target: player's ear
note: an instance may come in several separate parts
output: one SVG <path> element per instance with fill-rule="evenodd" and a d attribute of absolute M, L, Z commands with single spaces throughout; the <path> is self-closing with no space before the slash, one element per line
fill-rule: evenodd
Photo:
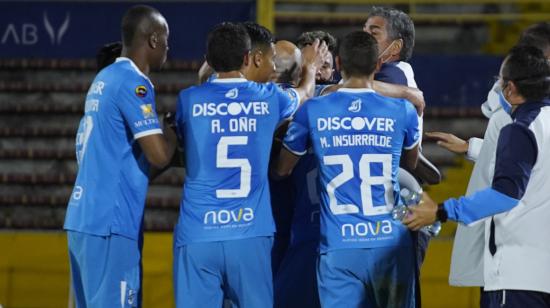
<path fill-rule="evenodd" d="M 154 49 L 157 47 L 159 41 L 158 34 L 155 32 L 149 36 L 149 42 L 148 42 L 151 48 Z"/>
<path fill-rule="evenodd" d="M 256 67 L 260 67 L 261 65 L 262 59 L 262 55 L 263 55 L 262 51 L 258 50 L 259 51 L 254 52 L 252 58 L 253 56 L 253 63 Z"/>
<path fill-rule="evenodd" d="M 397 39 L 392 47 L 391 55 L 398 55 L 400 54 L 403 47 L 403 40 L 401 39 Z"/>

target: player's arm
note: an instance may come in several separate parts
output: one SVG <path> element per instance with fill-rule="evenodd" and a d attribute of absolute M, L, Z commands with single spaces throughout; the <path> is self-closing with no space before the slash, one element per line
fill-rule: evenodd
<path fill-rule="evenodd" d="M 181 159 L 182 155 L 182 151 L 179 149 L 177 149 L 177 145 L 178 141 L 176 136 L 177 136 L 175 131 L 176 129 L 174 121 L 175 121 L 173 113 L 169 112 L 164 116 L 163 120 L 164 134 L 168 142 L 168 146 L 172 146 L 175 148 L 167 151 L 172 151 L 172 155 L 168 164 L 161 168 L 160 168 L 152 164 L 149 170 L 149 180 L 151 181 L 160 175 L 170 167 L 185 167 Z"/>
<path fill-rule="evenodd" d="M 538 148 L 534 134 L 528 128 L 515 124 L 510 124 L 502 129 L 498 142 L 494 176 L 491 187 L 477 192 L 470 196 L 457 198 L 451 198 L 438 205 L 427 196 L 419 206 L 411 208 L 412 214 L 403 221 L 410 229 L 417 230 L 423 226 L 431 224 L 437 219 L 443 222 L 448 219 L 468 224 L 484 218 L 508 211 L 518 205 L 519 201 L 523 196 L 529 180 L 531 172 L 538 156 Z"/>
<path fill-rule="evenodd" d="M 413 148 L 409 149 L 405 149 L 403 152 L 403 157 L 407 170 L 415 170 L 417 166 L 419 157 L 419 147 L 417 143 Z"/>
<path fill-rule="evenodd" d="M 319 39 L 316 39 L 313 44 L 307 46 L 302 49 L 302 73 L 300 82 L 296 88 L 294 88 L 300 97 L 300 103 L 302 103 L 309 98 L 313 97 L 315 88 L 315 75 L 319 67 L 321 67 L 328 51 L 328 48 L 325 42 L 319 43 Z"/>
<path fill-rule="evenodd" d="M 426 136 L 437 141 L 437 145 L 450 151 L 456 154 L 464 154 L 468 159 L 472 161 L 476 161 L 479 155 L 481 148 L 483 144 L 483 139 L 472 137 L 467 141 L 460 138 L 454 135 L 449 133 L 439 132 L 426 132 Z"/>
<path fill-rule="evenodd" d="M 301 156 L 307 153 L 309 131 L 307 121 L 307 104 L 299 109 L 293 120 L 289 125 L 277 158 L 274 160 L 273 167 L 271 170 L 271 174 L 274 179 L 279 179 L 289 176 Z"/>
<path fill-rule="evenodd" d="M 418 89 L 409 87 L 402 85 L 393 84 L 375 80 L 374 83 L 374 90 L 384 96 L 396 98 L 402 98 L 406 99 L 411 102 L 414 106 L 419 116 L 422 116 L 425 107 L 425 103 L 423 95 L 423 92 Z"/>
<path fill-rule="evenodd" d="M 154 91 L 149 81 L 144 78 L 128 78 L 121 86 L 118 91 L 119 96 L 116 101 L 117 106 L 136 140 L 140 146 L 149 163 L 158 168 L 162 168 L 169 163 L 175 148 L 175 143 L 173 139 L 173 135 L 168 130 L 163 134 L 156 110 Z"/>
<path fill-rule="evenodd" d="M 201 84 L 207 81 L 215 72 L 208 64 L 207 61 L 204 61 L 200 68 L 198 72 L 198 83 Z"/>

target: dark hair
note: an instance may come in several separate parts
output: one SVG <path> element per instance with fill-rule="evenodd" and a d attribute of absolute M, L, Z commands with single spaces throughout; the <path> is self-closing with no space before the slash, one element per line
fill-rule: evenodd
<path fill-rule="evenodd" d="M 98 72 L 115 61 L 117 57 L 120 57 L 122 49 L 122 43 L 119 41 L 113 42 L 103 45 L 102 48 L 98 52 L 96 56 L 97 70 Z"/>
<path fill-rule="evenodd" d="M 139 29 L 140 24 L 146 19 L 150 18 L 155 15 L 161 15 L 159 11 L 151 6 L 143 5 L 137 5 L 130 8 L 124 15 L 122 19 L 122 41 L 125 46 L 131 46 L 136 34 Z"/>
<path fill-rule="evenodd" d="M 403 39 L 403 46 L 400 53 L 400 60 L 407 61 L 411 58 L 413 52 L 415 41 L 415 30 L 413 21 L 407 14 L 402 11 L 393 8 L 379 7 L 373 7 L 368 16 L 367 15 L 367 20 L 372 17 L 376 16 L 384 18 L 386 20 L 388 36 L 392 40 Z"/>
<path fill-rule="evenodd" d="M 361 31 L 354 31 L 344 37 L 339 47 L 339 55 L 342 67 L 342 69 L 348 77 L 355 76 L 368 76 L 374 73 L 378 58 L 378 46 L 375 38 L 368 33 Z"/>
<path fill-rule="evenodd" d="M 536 47 L 540 49 L 544 52 L 547 52 L 550 48 L 550 22 L 541 22 L 532 25 L 523 31 L 518 42 L 518 45 L 532 46 Z"/>
<path fill-rule="evenodd" d="M 248 33 L 249 37 L 250 37 L 251 47 L 252 50 L 257 49 L 265 50 L 271 47 L 271 44 L 274 43 L 274 38 L 271 31 L 255 22 L 247 21 L 242 24 Z"/>
<path fill-rule="evenodd" d="M 520 46 L 513 47 L 507 57 L 502 72 L 502 78 L 504 82 L 513 81 L 517 88 L 520 95 L 529 101 L 538 101 L 550 95 L 550 66 L 542 51 L 534 46 Z"/>
<path fill-rule="evenodd" d="M 242 67 L 244 56 L 250 51 L 251 45 L 249 36 L 243 25 L 225 22 L 215 26 L 208 35 L 207 42 L 207 49 L 206 58 L 209 65 L 217 72 L 226 72 L 238 70 Z"/>
<path fill-rule="evenodd" d="M 301 49 L 308 45 L 310 45 L 317 39 L 326 43 L 329 51 L 332 53 L 336 50 L 336 40 L 330 33 L 319 30 L 316 31 L 304 32 L 298 38 L 296 42 L 297 47 Z"/>

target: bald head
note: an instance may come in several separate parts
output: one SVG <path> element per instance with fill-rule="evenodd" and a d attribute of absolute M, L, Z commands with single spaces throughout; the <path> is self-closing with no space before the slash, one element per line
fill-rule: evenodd
<path fill-rule="evenodd" d="M 275 45 L 276 56 L 275 57 L 275 64 L 276 68 L 274 81 L 281 83 L 285 83 L 290 84 L 297 85 L 299 81 L 301 65 L 301 53 L 299 49 L 291 41 L 279 40 Z"/>
<path fill-rule="evenodd" d="M 152 7 L 144 5 L 137 5 L 128 10 L 123 17 L 122 22 L 122 41 L 125 47 L 131 47 L 137 44 L 146 43 L 150 36 L 154 34 L 160 35 L 168 31 L 166 20 L 159 11 Z"/>

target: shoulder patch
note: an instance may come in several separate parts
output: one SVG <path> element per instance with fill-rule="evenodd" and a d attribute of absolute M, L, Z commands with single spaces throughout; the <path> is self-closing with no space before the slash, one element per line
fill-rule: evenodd
<path fill-rule="evenodd" d="M 144 118 L 150 118 L 155 116 L 153 109 L 152 104 L 144 104 L 140 106 L 143 114 Z"/>
<path fill-rule="evenodd" d="M 148 92 L 146 87 L 142 85 L 135 87 L 135 92 L 137 96 L 142 98 L 146 97 L 147 93 Z"/>

